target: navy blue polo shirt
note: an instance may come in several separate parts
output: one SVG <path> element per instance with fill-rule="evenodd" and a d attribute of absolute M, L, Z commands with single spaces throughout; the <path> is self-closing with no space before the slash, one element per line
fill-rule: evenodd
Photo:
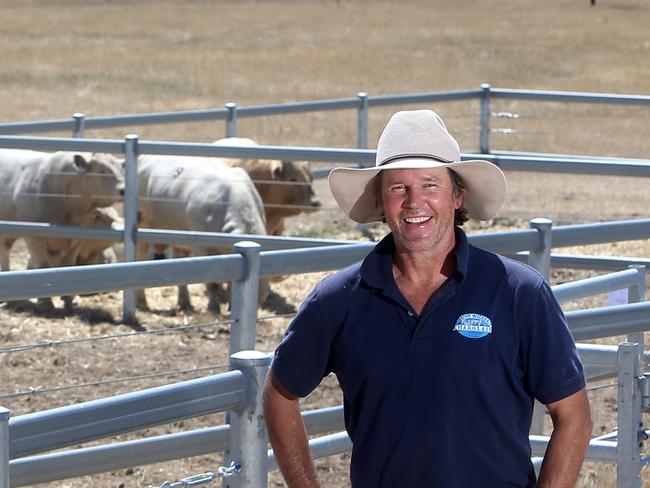
<path fill-rule="evenodd" d="M 563 399 L 585 387 L 583 369 L 560 307 L 542 276 L 530 267 L 469 245 L 463 231 L 456 229 L 456 273 L 438 289 L 419 317 L 398 289 L 392 275 L 393 238 L 389 233 L 363 261 L 322 280 L 304 302 L 276 351 L 272 366 L 275 376 L 288 391 L 300 397 L 308 395 L 328 373 L 335 372 L 343 392 L 345 424 L 353 444 L 350 472 L 352 487 L 532 487 L 536 485 L 528 437 L 535 397 L 545 404 Z"/>

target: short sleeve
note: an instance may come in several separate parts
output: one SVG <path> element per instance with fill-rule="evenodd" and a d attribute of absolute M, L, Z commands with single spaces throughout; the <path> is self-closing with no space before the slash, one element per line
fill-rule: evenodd
<path fill-rule="evenodd" d="M 538 400 L 545 404 L 556 402 L 573 394 L 585 387 L 585 381 L 583 368 L 578 355 L 576 346 L 560 306 L 548 284 L 540 277 L 539 281 L 528 299 L 520 307 L 520 311 L 516 318 L 519 325 L 522 359 L 527 387 Z"/>
<path fill-rule="evenodd" d="M 275 377 L 290 393 L 302 397 L 306 396 L 319 385 L 323 377 L 330 373 L 330 354 L 333 337 L 332 329 L 335 325 L 334 318 L 329 313 L 327 317 L 321 311 L 328 306 L 321 302 L 326 299 L 322 296 L 322 282 L 314 290 L 302 304 L 296 316 L 288 328 L 281 342 L 276 349 L 272 365 L 272 369 Z"/>

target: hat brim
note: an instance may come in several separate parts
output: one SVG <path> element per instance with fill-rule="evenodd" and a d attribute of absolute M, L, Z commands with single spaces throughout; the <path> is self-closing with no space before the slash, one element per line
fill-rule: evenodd
<path fill-rule="evenodd" d="M 378 207 L 376 190 L 373 178 L 381 171 L 393 169 L 417 169 L 443 167 L 451 168 L 458 173 L 466 188 L 464 204 L 468 217 L 483 220 L 491 219 L 499 210 L 505 198 L 506 190 L 506 180 L 502 171 L 494 164 L 484 160 L 470 160 L 445 163 L 429 159 L 419 159 L 415 158 L 396 161 L 379 167 L 365 168 L 356 168 L 340 167 L 332 170 L 328 178 L 330 189 L 339 206 L 347 213 L 350 218 L 360 223 L 371 223 L 383 220 L 383 211 Z"/>

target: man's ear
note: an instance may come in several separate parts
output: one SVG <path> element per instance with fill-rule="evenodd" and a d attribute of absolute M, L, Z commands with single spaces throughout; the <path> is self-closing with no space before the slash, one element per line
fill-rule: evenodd
<path fill-rule="evenodd" d="M 464 204 L 465 199 L 466 189 L 461 189 L 460 192 L 454 192 L 455 206 L 456 209 L 460 209 Z"/>

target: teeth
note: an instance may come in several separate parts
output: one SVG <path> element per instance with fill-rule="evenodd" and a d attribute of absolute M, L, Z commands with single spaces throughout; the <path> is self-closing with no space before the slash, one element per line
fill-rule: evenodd
<path fill-rule="evenodd" d="M 405 218 L 404 220 L 408 223 L 413 224 L 422 223 L 427 221 L 430 220 L 430 217 L 412 217 L 410 218 Z"/>

